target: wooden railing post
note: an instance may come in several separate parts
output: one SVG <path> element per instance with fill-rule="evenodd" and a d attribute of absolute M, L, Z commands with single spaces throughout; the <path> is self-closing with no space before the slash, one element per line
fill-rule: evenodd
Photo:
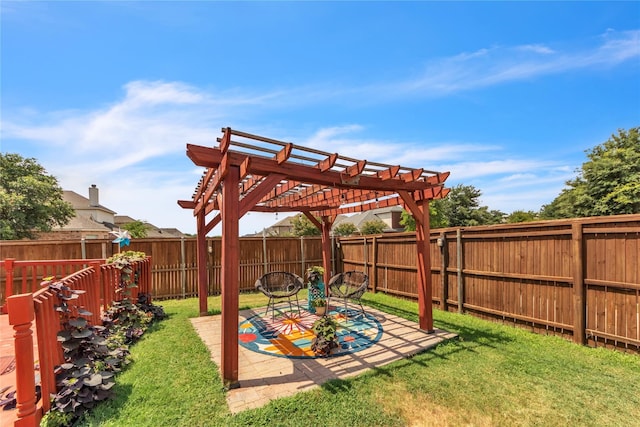
<path fill-rule="evenodd" d="M 586 324 L 586 300 L 585 295 L 584 272 L 583 239 L 583 231 L 581 222 L 574 221 L 572 224 L 572 249 L 573 271 L 573 313 L 574 319 L 573 342 L 580 344 L 586 344 L 585 334 Z"/>
<path fill-rule="evenodd" d="M 14 343 L 16 362 L 16 395 L 17 421 L 13 424 L 17 427 L 24 426 L 37 426 L 36 411 L 36 398 L 34 364 L 33 336 L 32 323 L 34 319 L 34 306 L 32 293 L 11 296 L 7 299 L 8 307 L 9 324 L 13 326 L 14 332 Z"/>
<path fill-rule="evenodd" d="M 4 262 L 5 269 L 6 273 L 5 280 L 6 278 L 5 287 L 5 304 L 1 308 L 1 314 L 7 314 L 7 302 L 9 297 L 13 295 L 13 288 L 14 268 L 15 258 L 7 258 Z"/>
<path fill-rule="evenodd" d="M 102 314 L 100 309 L 101 305 L 101 263 L 98 261 L 91 261 L 90 266 L 94 268 L 91 274 L 93 293 L 94 297 L 92 301 L 92 305 L 90 310 L 93 314 L 93 324 L 95 325 L 99 324 L 98 321 L 102 318 Z"/>

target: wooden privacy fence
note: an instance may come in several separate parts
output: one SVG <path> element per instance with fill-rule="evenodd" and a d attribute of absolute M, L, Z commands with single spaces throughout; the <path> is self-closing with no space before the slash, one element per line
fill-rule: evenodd
<path fill-rule="evenodd" d="M 60 313 L 55 308 L 59 303 L 58 298 L 47 286 L 34 292 L 22 293 L 11 296 L 7 299 L 9 323 L 14 329 L 14 342 L 16 361 L 16 391 L 17 425 L 38 425 L 40 419 L 51 407 L 49 396 L 56 393 L 55 369 L 64 362 L 62 347 L 57 338 L 57 333 L 63 329 Z M 92 260 L 89 266 L 55 281 L 60 282 L 74 290 L 83 291 L 76 300 L 68 300 L 68 304 L 83 307 L 92 314 L 85 317 L 93 325 L 101 325 L 101 313 L 116 301 L 123 299 L 124 294 L 115 291 L 120 287 L 120 270 L 111 264 L 100 265 L 99 261 Z M 136 262 L 131 267 L 137 273 L 137 288 L 132 288 L 131 298 L 137 298 L 138 293 L 147 293 L 150 289 L 151 257 Z M 41 398 L 36 406 L 36 378 L 33 335 L 35 330 L 36 337 L 41 391 Z M 71 260 L 71 268 L 76 265 L 75 260 Z"/>
<path fill-rule="evenodd" d="M 254 282 L 266 272 L 281 270 L 292 272 L 304 277 L 305 270 L 311 265 L 322 265 L 321 237 L 288 238 L 270 237 L 247 237 L 240 239 L 239 245 L 240 255 L 240 291 L 254 291 Z M 152 283 L 151 295 L 156 299 L 192 297 L 198 295 L 197 276 L 197 246 L 195 238 L 133 239 L 127 250 L 140 251 L 153 256 Z M 0 259 L 13 258 L 19 260 L 48 260 L 55 256 L 61 260 L 75 260 L 79 262 L 73 271 L 82 267 L 86 257 L 91 258 L 104 259 L 118 252 L 117 246 L 108 240 L 87 240 L 69 241 L 3 241 L 0 247 Z M 221 238 L 207 238 L 207 247 L 208 295 L 216 295 L 221 293 Z M 27 270 L 22 277 L 22 271 L 15 271 L 14 276 L 15 281 L 26 280 L 25 289 L 35 289 L 43 278 L 53 273 Z M 7 269 L 4 263 L 0 265 L 0 305 L 5 301 Z M 17 288 L 12 294 L 18 293 Z"/>
<path fill-rule="evenodd" d="M 617 216 L 476 227 L 433 230 L 430 237 L 431 270 L 433 287 L 433 302 L 445 310 L 455 310 L 487 318 L 528 325 L 537 331 L 567 336 L 580 343 L 621 347 L 637 352 L 640 348 L 640 215 Z M 364 269 L 371 277 L 371 290 L 412 298 L 417 297 L 415 285 L 416 281 L 415 236 L 412 232 L 390 235 L 342 238 L 339 243 L 343 270 Z"/>

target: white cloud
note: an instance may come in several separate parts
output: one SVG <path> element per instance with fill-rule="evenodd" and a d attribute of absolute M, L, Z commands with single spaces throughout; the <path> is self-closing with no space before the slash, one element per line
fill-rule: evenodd
<path fill-rule="evenodd" d="M 516 50 L 528 51 L 540 54 L 545 54 L 543 55 L 552 54 L 556 52 L 552 49 L 546 46 L 539 44 L 532 44 L 528 45 L 524 45 L 516 47 Z"/>
<path fill-rule="evenodd" d="M 430 96 L 441 96 L 461 91 L 476 89 L 509 82 L 592 67 L 613 66 L 630 59 L 640 57 L 640 30 L 619 32 L 609 31 L 598 39 L 600 44 L 586 49 L 561 51 L 547 46 L 532 44 L 510 47 L 495 47 L 431 61 L 426 67 L 421 77 L 389 85 L 384 92 L 419 93 Z"/>

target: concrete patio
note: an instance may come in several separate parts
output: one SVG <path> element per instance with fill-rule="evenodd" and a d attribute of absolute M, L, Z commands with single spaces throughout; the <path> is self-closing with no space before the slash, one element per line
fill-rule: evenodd
<path fill-rule="evenodd" d="M 456 338 L 455 334 L 436 329 L 431 335 L 417 328 L 419 324 L 367 307 L 367 313 L 374 315 L 383 327 L 383 334 L 379 341 L 369 348 L 350 354 L 325 358 L 297 359 L 273 356 L 252 351 L 239 345 L 239 388 L 229 390 L 226 395 L 228 406 L 232 413 L 263 406 L 273 399 L 289 396 L 318 387 L 329 380 L 348 378 L 411 356 L 429 349 L 447 339 Z M 195 318 L 191 320 L 195 329 L 210 351 L 212 360 L 221 367 L 221 315 Z M 240 322 L 255 315 L 259 311 L 245 310 L 240 312 Z"/>

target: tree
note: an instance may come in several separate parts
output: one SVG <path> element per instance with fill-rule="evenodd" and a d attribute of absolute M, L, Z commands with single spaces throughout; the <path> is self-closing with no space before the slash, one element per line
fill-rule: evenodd
<path fill-rule="evenodd" d="M 529 211 L 518 210 L 514 211 L 506 217 L 506 223 L 517 223 L 534 221 L 538 219 L 538 214 L 530 210 Z"/>
<path fill-rule="evenodd" d="M 464 185 L 460 184 L 452 188 L 447 198 L 441 200 L 443 213 L 448 221 L 448 226 L 452 227 L 467 226 L 474 226 L 501 223 L 504 215 L 502 212 L 495 210 L 490 210 L 485 206 L 480 206 L 479 199 L 482 194 L 480 190 L 471 185 Z"/>
<path fill-rule="evenodd" d="M 333 229 L 333 231 L 334 235 L 341 236 L 349 236 L 357 233 L 358 231 L 357 227 L 352 223 L 350 222 L 342 222 Z"/>
<path fill-rule="evenodd" d="M 446 227 L 448 223 L 445 217 L 444 217 L 439 198 L 431 201 L 429 205 L 430 219 L 430 228 L 439 228 Z M 416 231 L 416 226 L 415 219 L 412 214 L 405 210 L 404 209 L 401 213 L 400 225 L 404 226 L 405 231 Z"/>
<path fill-rule="evenodd" d="M 387 226 L 383 221 L 379 219 L 370 220 L 363 223 L 360 228 L 360 233 L 363 235 L 377 234 L 381 234 Z"/>
<path fill-rule="evenodd" d="M 291 221 L 293 228 L 293 236 L 316 236 L 321 234 L 320 230 L 303 214 L 297 214 Z"/>
<path fill-rule="evenodd" d="M 498 210 L 490 210 L 485 206 L 480 206 L 479 199 L 481 195 L 481 191 L 473 186 L 459 184 L 451 189 L 447 197 L 443 199 L 435 199 L 430 202 L 430 227 L 434 228 L 447 227 L 472 226 L 494 224 L 502 222 L 505 214 Z M 405 226 L 405 230 L 410 231 L 415 231 L 415 222 L 413 217 L 407 212 L 403 210 L 401 224 Z"/>
<path fill-rule="evenodd" d="M 563 218 L 610 215 L 640 213 L 640 127 L 635 127 L 627 131 L 620 129 L 605 142 L 586 152 L 588 159 L 577 172 L 578 176 L 574 179 L 566 182 L 567 187 L 548 205 L 543 206 L 541 210 L 541 216 L 545 218 Z"/>
<path fill-rule="evenodd" d="M 64 226 L 74 217 L 75 213 L 72 205 L 62 199 L 62 191 L 55 177 L 47 174 L 45 169 L 33 158 L 24 158 L 18 154 L 10 153 L 0 153 L 0 239 L 9 240 L 14 240 L 26 238 L 35 239 L 38 231 L 46 232 L 51 230 L 53 226 Z"/>
<path fill-rule="evenodd" d="M 122 226 L 123 229 L 128 230 L 132 238 L 143 238 L 147 237 L 148 233 L 149 225 L 144 222 L 139 220 L 135 220 L 135 221 L 127 223 Z"/>

